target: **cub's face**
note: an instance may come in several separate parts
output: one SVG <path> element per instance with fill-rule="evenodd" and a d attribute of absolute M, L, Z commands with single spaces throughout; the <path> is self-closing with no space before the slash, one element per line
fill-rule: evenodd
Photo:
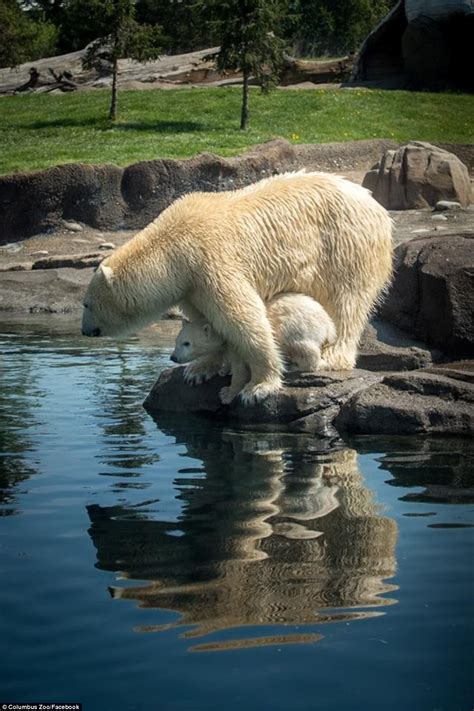
<path fill-rule="evenodd" d="M 113 280 L 113 273 L 111 268 L 102 263 L 95 272 L 89 285 L 83 303 L 82 334 L 90 337 L 117 335 L 129 330 L 126 315 L 119 310 Z"/>
<path fill-rule="evenodd" d="M 216 334 L 208 323 L 200 323 L 183 321 L 183 326 L 176 339 L 175 349 L 169 358 L 173 361 L 180 364 L 187 363 L 201 356 L 210 354 L 218 350 L 223 347 L 223 340 Z"/>

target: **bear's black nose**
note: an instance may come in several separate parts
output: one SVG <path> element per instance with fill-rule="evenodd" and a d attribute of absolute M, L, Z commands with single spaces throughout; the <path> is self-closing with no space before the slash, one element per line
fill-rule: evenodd
<path fill-rule="evenodd" d="M 178 362 L 176 356 L 172 354 L 170 357 L 170 359 L 171 361 L 176 363 Z"/>

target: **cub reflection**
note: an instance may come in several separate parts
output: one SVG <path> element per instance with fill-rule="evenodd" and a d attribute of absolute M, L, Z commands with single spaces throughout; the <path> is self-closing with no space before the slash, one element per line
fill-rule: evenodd
<path fill-rule="evenodd" d="M 179 611 L 180 619 L 170 625 L 139 628 L 146 631 L 189 625 L 186 636 L 199 636 L 227 628 L 273 624 L 296 625 L 370 616 L 381 613 L 353 608 L 381 607 L 396 601 L 380 596 L 397 588 L 383 581 L 395 574 L 396 521 L 382 515 L 361 478 L 355 449 L 336 449 L 323 452 L 314 439 L 305 435 L 257 433 L 208 428 L 204 431 L 160 422 L 161 429 L 186 445 L 188 455 L 201 461 L 205 475 L 202 479 L 177 475 L 173 483 L 184 506 L 180 522 L 142 518 L 130 508 L 92 506 L 88 508 L 92 524 L 89 532 L 97 549 L 98 568 L 121 572 L 123 578 L 151 581 L 146 585 L 112 588 L 112 597 L 138 600 L 141 606 Z M 309 641 L 306 633 L 300 641 Z"/>

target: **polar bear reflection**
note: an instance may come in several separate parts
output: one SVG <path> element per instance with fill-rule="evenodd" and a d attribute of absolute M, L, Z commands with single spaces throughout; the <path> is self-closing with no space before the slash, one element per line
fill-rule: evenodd
<path fill-rule="evenodd" d="M 177 537 L 176 523 L 138 518 L 136 511 L 119 507 L 108 510 L 95 506 L 88 508 L 92 523 L 90 532 L 98 553 L 98 566 L 108 570 L 120 570 L 122 577 L 151 581 L 147 585 L 112 589 L 112 597 L 138 600 L 141 607 L 173 609 L 182 615 L 173 626 L 190 625 L 195 627 L 187 636 L 198 636 L 218 630 L 245 625 L 280 624 L 306 624 L 345 618 L 364 617 L 381 613 L 353 610 L 359 607 L 378 607 L 395 602 L 380 595 L 397 589 L 383 581 L 396 573 L 395 549 L 397 530 L 395 521 L 379 514 L 371 492 L 365 487 L 357 463 L 357 454 L 352 448 L 323 453 L 315 451 L 315 440 L 305 435 L 261 434 L 214 430 L 210 435 L 191 435 L 172 426 L 178 444 L 185 440 L 189 456 L 200 459 L 206 472 L 205 479 L 176 478 L 174 483 L 185 506 Z M 328 608 L 347 608 L 336 613 Z M 162 629 L 158 626 L 141 630 Z"/>

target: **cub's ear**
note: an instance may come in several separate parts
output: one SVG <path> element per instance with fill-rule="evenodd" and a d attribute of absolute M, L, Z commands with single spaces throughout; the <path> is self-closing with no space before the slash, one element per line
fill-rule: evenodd
<path fill-rule="evenodd" d="M 204 323 L 203 327 L 203 333 L 207 336 L 209 336 L 211 332 L 211 327 L 209 323 Z"/>
<path fill-rule="evenodd" d="M 114 274 L 112 268 L 106 265 L 101 264 L 99 267 L 103 274 L 107 283 L 110 284 L 112 283 L 114 278 Z"/>

